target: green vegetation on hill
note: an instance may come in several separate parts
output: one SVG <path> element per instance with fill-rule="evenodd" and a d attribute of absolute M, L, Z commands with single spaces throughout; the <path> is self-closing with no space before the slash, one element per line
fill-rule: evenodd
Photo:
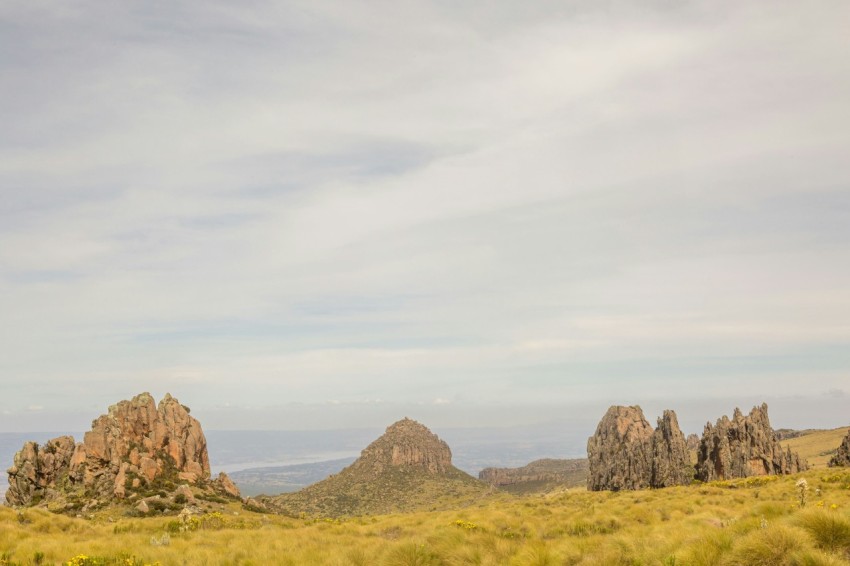
<path fill-rule="evenodd" d="M 464 508 L 342 519 L 305 519 L 252 513 L 235 503 L 221 504 L 214 511 L 192 519 L 187 529 L 173 516 L 134 518 L 124 516 L 121 508 L 96 511 L 90 519 L 76 519 L 37 509 L 0 509 L 0 564 L 68 564 L 89 566 L 103 564 L 180 566 L 185 564 L 414 566 L 507 565 L 680 565 L 697 566 L 802 565 L 825 566 L 850 565 L 850 469 L 821 469 L 790 476 L 772 476 L 644 491 L 597 492 L 566 490 L 541 496 L 515 497 L 502 493 Z M 808 481 L 806 504 L 800 507 L 800 479 Z"/>
<path fill-rule="evenodd" d="M 455 468 L 451 468 L 444 474 L 430 474 L 417 467 L 389 467 L 372 476 L 351 468 L 299 491 L 260 499 L 271 508 L 289 515 L 297 516 L 303 514 L 327 517 L 353 516 L 454 508 L 470 505 L 489 496 L 494 490 L 482 482 Z"/>
<path fill-rule="evenodd" d="M 801 457 L 806 459 L 810 468 L 824 468 L 850 430 L 850 426 L 828 430 L 816 430 L 781 442 L 783 449 L 790 447 L 792 451 L 798 452 Z"/>

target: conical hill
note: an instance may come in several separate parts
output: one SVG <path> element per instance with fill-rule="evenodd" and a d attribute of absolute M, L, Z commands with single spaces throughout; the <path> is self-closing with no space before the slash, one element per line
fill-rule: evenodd
<path fill-rule="evenodd" d="M 479 499 L 490 491 L 489 486 L 453 466 L 449 447 L 426 427 L 416 421 L 406 418 L 388 427 L 385 433 L 362 451 L 358 459 L 339 473 L 297 492 L 261 498 L 264 504 L 275 510 L 291 515 L 347 516 L 381 514 L 453 507 L 470 503 Z"/>

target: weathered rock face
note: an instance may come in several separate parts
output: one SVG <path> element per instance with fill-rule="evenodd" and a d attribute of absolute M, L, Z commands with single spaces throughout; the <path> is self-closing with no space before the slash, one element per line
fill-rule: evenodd
<path fill-rule="evenodd" d="M 40 499 L 43 491 L 56 485 L 67 481 L 67 472 L 75 450 L 74 439 L 68 435 L 49 440 L 41 449 L 36 442 L 26 442 L 21 450 L 15 455 L 12 467 L 8 470 L 9 478 L 9 486 L 6 496 L 7 502 L 12 505 L 23 505 L 28 504 L 35 499 Z"/>
<path fill-rule="evenodd" d="M 831 467 L 840 466 L 850 466 L 850 432 L 844 437 L 844 438 L 835 455 L 830 460 L 828 465 Z"/>
<path fill-rule="evenodd" d="M 515 468 L 486 468 L 479 473 L 479 479 L 492 485 L 498 487 L 514 486 L 520 484 L 529 484 L 537 482 L 546 482 L 566 485 L 572 477 L 586 475 L 588 468 L 588 461 L 584 459 L 540 459 L 532 462 L 523 467 Z M 582 478 L 582 484 L 586 483 L 586 479 Z"/>
<path fill-rule="evenodd" d="M 66 436 L 51 440 L 39 449 L 37 444 L 29 442 L 16 454 L 13 465 L 8 471 L 10 485 L 6 497 L 8 503 L 14 505 L 31 505 L 42 499 L 73 491 L 99 500 L 122 499 L 131 491 L 152 485 L 159 481 L 171 483 L 184 482 L 192 484 L 209 481 L 210 470 L 206 441 L 199 422 L 189 415 L 189 410 L 168 394 L 157 406 L 149 393 L 143 393 L 128 401 L 122 401 L 110 407 L 108 413 L 94 420 L 82 443 L 75 444 L 72 437 Z"/>
<path fill-rule="evenodd" d="M 589 438 L 587 447 L 589 467 L 588 488 L 593 491 L 606 490 L 639 489 L 649 487 L 652 470 L 651 455 L 651 448 L 653 429 L 638 406 L 611 406 L 598 424 L 595 434 Z"/>
<path fill-rule="evenodd" d="M 385 433 L 361 452 L 361 457 L 352 464 L 353 468 L 371 467 L 378 473 L 389 467 L 415 467 L 422 468 L 432 474 L 445 474 L 451 467 L 451 451 L 448 445 L 423 425 L 407 417 L 388 427 Z"/>
<path fill-rule="evenodd" d="M 731 420 L 725 415 L 713 426 L 707 422 L 698 450 L 697 479 L 704 481 L 731 479 L 760 475 L 778 475 L 795 473 L 807 469 L 807 463 L 790 450 L 783 451 L 770 425 L 767 405 L 763 404 L 759 407 L 754 407 L 746 417 L 736 408 Z"/>
<path fill-rule="evenodd" d="M 694 476 L 694 469 L 690 462 L 690 458 L 685 438 L 679 427 L 675 412 L 671 410 L 665 410 L 662 417 L 657 420 L 658 425 L 652 436 L 652 469 L 650 481 L 650 486 L 656 488 L 676 486 L 690 483 Z"/>
<path fill-rule="evenodd" d="M 684 436 L 679 427 L 675 412 L 667 409 L 658 421 L 658 426 L 654 431 L 639 407 L 613 406 L 608 410 L 596 429 L 596 433 L 588 441 L 588 455 L 589 465 L 588 488 L 593 491 L 668 487 L 686 484 L 693 480 L 693 472 Z"/>
<path fill-rule="evenodd" d="M 697 435 L 692 433 L 687 436 L 686 441 L 687 447 L 689 451 L 697 451 L 699 447 L 700 441 L 700 437 Z"/>

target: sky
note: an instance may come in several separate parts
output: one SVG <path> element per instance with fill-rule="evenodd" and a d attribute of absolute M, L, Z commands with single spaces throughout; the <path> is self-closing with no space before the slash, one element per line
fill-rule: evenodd
<path fill-rule="evenodd" d="M 406 414 L 434 427 L 514 426 L 566 421 L 591 429 L 610 404 L 642 405 L 651 421 L 669 407 L 693 433 L 707 421 L 767 400 L 774 426 L 838 427 L 850 420 L 850 39 L 850 4 L 844 1 L 756 1 L 358 2 L 74 1 L 4 0 L 0 13 L 0 430 L 82 430 L 111 404 L 144 391 L 177 396 L 208 429 L 308 429 L 388 425 Z"/>

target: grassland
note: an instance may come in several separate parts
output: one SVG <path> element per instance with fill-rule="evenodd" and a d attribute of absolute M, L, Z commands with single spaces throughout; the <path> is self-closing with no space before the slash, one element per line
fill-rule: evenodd
<path fill-rule="evenodd" d="M 815 468 L 823 468 L 827 466 L 829 460 L 850 430 L 850 426 L 835 429 L 815 431 L 796 438 L 780 441 L 783 449 L 789 447 L 807 460 L 810 467 Z"/>
<path fill-rule="evenodd" d="M 131 518 L 115 507 L 85 519 L 65 517 L 34 509 L 19 512 L 6 508 L 0 509 L 0 564 L 150 564 L 173 565 L 236 564 L 421 566 L 426 565 L 811 565 L 850 565 L 850 469 L 821 469 L 786 477 L 760 478 L 639 492 L 589 492 L 578 489 L 520 498 L 501 493 L 463 508 L 337 520 L 288 517 L 250 513 L 235 503 L 217 506 L 218 511 L 184 525 L 175 517 Z M 808 480 L 807 504 L 801 508 L 797 483 L 801 479 Z"/>
<path fill-rule="evenodd" d="M 389 467 L 377 475 L 365 474 L 351 468 L 297 492 L 283 494 L 269 498 L 263 497 L 257 498 L 273 509 L 292 515 L 297 515 L 302 512 L 320 516 L 370 515 L 428 510 L 437 510 L 464 507 L 490 497 L 494 489 L 456 468 L 451 468 L 444 474 L 436 475 L 424 473 L 418 468 L 403 468 Z"/>

